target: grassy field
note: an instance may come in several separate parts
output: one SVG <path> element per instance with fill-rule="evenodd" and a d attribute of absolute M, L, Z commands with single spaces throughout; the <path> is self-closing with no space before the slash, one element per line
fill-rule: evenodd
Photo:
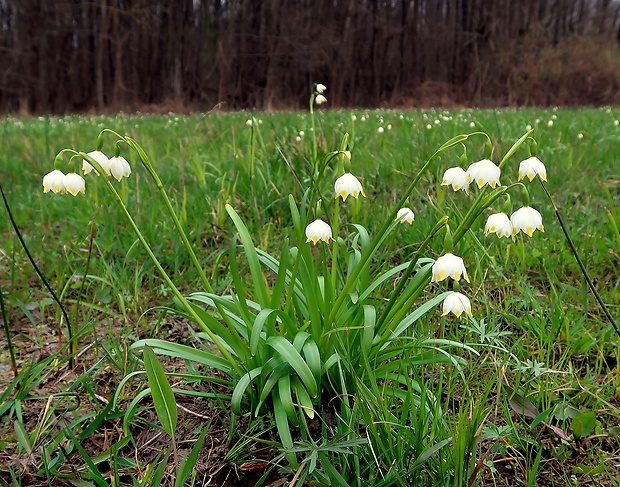
<path fill-rule="evenodd" d="M 17 228 L 34 262 L 63 305 L 64 313 L 35 270 L 3 206 L 0 221 L 0 286 L 6 326 L 0 338 L 0 485 L 285 485 L 478 485 L 620 485 L 620 375 L 617 361 L 620 338 L 593 297 L 539 181 L 526 182 L 530 205 L 541 212 L 545 231 L 503 240 L 483 232 L 487 215 L 524 207 L 522 186 L 511 186 L 460 231 L 475 202 L 496 190 L 472 188 L 470 196 L 441 185 L 444 170 L 455 165 L 465 168 L 491 152 L 484 135 L 474 135 L 444 150 L 420 171 L 445 142 L 461 134 L 485 132 L 493 143 L 490 159 L 497 163 L 530 128 L 547 171 L 549 189 L 587 270 L 616 322 L 620 321 L 620 111 L 602 109 L 563 109 L 380 111 L 317 111 L 314 123 L 309 113 L 215 113 L 188 116 L 168 115 L 69 116 L 0 121 L 0 181 Z M 112 183 L 160 265 L 159 271 L 101 176 L 87 175 L 85 195 L 43 194 L 42 182 L 62 148 L 92 152 L 104 127 L 131 137 L 144 149 L 163 184 L 160 192 L 135 152 L 122 142 L 119 152 L 131 163 L 132 176 Z M 471 299 L 473 317 L 441 316 L 441 294 L 454 288 L 446 281 L 431 283 L 430 263 L 450 250 L 465 261 L 470 282 L 460 281 L 460 291 Z M 339 149 L 351 151 L 350 170 L 362 182 L 365 197 L 334 200 L 333 183 L 350 164 Z M 315 218 L 319 199 L 323 220 L 332 223 L 335 242 L 306 244 L 303 228 Z M 529 139 L 502 166 L 501 185 L 515 184 L 520 161 L 528 157 Z M 415 222 L 388 226 L 405 191 Z M 195 254 L 194 261 L 166 209 L 166 195 Z M 102 151 L 113 157 L 116 137 L 104 134 Z M 83 163 L 65 156 L 63 171 Z M 161 279 L 164 270 L 179 291 Z M 188 345 L 179 350 L 158 340 Z M 375 235 L 386 237 L 373 248 Z M 17 377 L 10 364 L 14 351 Z M 452 238 L 446 238 L 446 215 Z"/>

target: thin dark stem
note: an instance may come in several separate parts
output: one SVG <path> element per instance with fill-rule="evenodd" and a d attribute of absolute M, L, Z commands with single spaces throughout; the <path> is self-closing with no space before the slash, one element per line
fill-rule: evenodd
<path fill-rule="evenodd" d="M 7 345 L 9 350 L 11 362 L 11 367 L 15 378 L 18 374 L 12 341 L 9 327 L 8 318 L 4 304 L 4 300 L 1 287 L 0 289 L 0 306 L 1 312 L 5 333 L 7 340 Z"/>
<path fill-rule="evenodd" d="M 56 303 L 57 303 L 66 322 L 70 346 L 70 355 L 69 360 L 70 368 L 74 368 L 74 363 L 73 350 L 74 346 L 73 341 L 73 333 L 70 320 L 64 307 L 60 300 L 43 274 L 38 267 L 27 246 L 19 230 L 11 211 L 1 184 L 0 185 L 0 191 L 10 220 L 14 230 L 29 260 L 35 271 L 42 281 Z M 61 334 L 59 334 L 59 341 L 63 340 Z"/>
<path fill-rule="evenodd" d="M 577 249 L 573 243 L 559 210 L 555 204 L 550 193 L 542 180 L 538 177 L 537 177 L 547 196 L 552 205 L 557 218 L 573 254 L 574 255 L 590 289 L 603 311 L 606 317 L 613 327 L 618 335 L 620 337 L 620 328 L 615 321 L 594 285 L 584 265 L 577 252 Z"/>

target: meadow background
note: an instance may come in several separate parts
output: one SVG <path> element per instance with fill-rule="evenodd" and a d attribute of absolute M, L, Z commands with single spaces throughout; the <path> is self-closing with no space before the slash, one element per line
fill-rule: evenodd
<path fill-rule="evenodd" d="M 302 198 L 300 185 L 311 176 L 312 127 L 307 112 L 194 114 L 190 115 L 47 116 L 21 119 L 6 117 L 0 124 L 0 180 L 16 223 L 32 256 L 64 303 L 79 335 L 77 367 L 67 368 L 67 347 L 59 349 L 58 332 L 65 333 L 60 312 L 42 285 L 6 217 L 0 219 L 0 283 L 20 374 L 15 380 L 9 365 L 7 341 L 3 334 L 0 385 L 0 481 L 6 485 L 85 485 L 99 482 L 95 472 L 114 485 L 149 485 L 167 444 L 149 400 L 143 400 L 135 417 L 123 417 L 128 405 L 145 384 L 141 377 L 116 390 L 123 376 L 143 368 L 139 355 L 128 349 L 139 338 L 160 338 L 192 343 L 191 323 L 165 310 L 176 305 L 102 184 L 89 178 L 87 193 L 76 197 L 43 194 L 41 182 L 62 147 L 94 151 L 98 132 L 105 127 L 134 137 L 148 153 L 215 290 L 223 293 L 231 286 L 228 251 L 235 229 L 223 206 L 230 203 L 246 223 L 257 247 L 277 253 L 284 236 L 292 236 L 288 197 Z M 618 337 L 593 299 L 540 185 L 530 184 L 531 205 L 542 213 L 546 232 L 514 241 L 483 235 L 484 216 L 459 246 L 472 282 L 470 293 L 476 321 L 441 319 L 432 311 L 417 324 L 416 335 L 435 335 L 440 325 L 445 338 L 472 345 L 477 354 L 462 352 L 469 365 L 463 368 L 440 365 L 420 369 L 419 380 L 440 399 L 446 426 L 461 442 L 473 442 L 459 458 L 459 440 L 436 452 L 417 479 L 423 485 L 619 485 L 620 376 L 617 364 Z M 337 149 L 345 132 L 349 134 L 353 170 L 363 183 L 366 196 L 352 208 L 356 221 L 374 233 L 420 166 L 443 142 L 458 134 L 484 130 L 493 140 L 496 161 L 531 127 L 539 146 L 538 157 L 546 164 L 550 189 L 587 268 L 613 316 L 618 320 L 620 299 L 620 171 L 620 114 L 613 107 L 573 109 L 330 110 L 317 112 L 318 153 Z M 288 472 L 270 464 L 278 455 L 273 423 L 268 417 L 235 417 L 221 399 L 226 392 L 205 390 L 203 398 L 177 398 L 184 409 L 180 425 L 186 454 L 205 428 L 211 445 L 204 448 L 194 470 L 193 485 L 242 485 L 272 485 Z M 134 174 L 120 184 L 120 192 L 159 260 L 185 294 L 197 289 L 198 279 L 147 175 L 125 150 Z M 416 217 L 414 224 L 393 234 L 378 262 L 401 263 L 442 215 L 463 215 L 471 198 L 440 186 L 443 170 L 456 164 L 461 150 L 446 153 L 431 165 L 409 200 Z M 372 472 L 377 453 L 356 444 L 343 446 L 343 456 L 334 463 L 346 471 L 344 458 L 353 451 Z M 386 455 L 408 461 L 407 442 L 417 442 L 401 431 L 403 442 L 381 445 Z M 518 162 L 528 156 L 522 148 L 505 166 L 501 182 L 516 181 Z M 483 140 L 466 141 L 469 162 L 483 158 Z M 85 452 L 72 448 L 58 464 L 51 461 L 59 452 L 59 445 L 83 445 Z M 93 421 L 117 393 L 117 405 L 99 425 Z M 169 373 L 196 368 L 171 360 L 164 364 Z M 442 237 L 432 240 L 429 257 L 437 258 L 443 247 Z M 350 480 L 351 485 L 382 485 L 378 467 L 375 480 Z M 414 470 L 410 464 L 401 470 L 403 486 Z M 329 485 L 324 474 L 313 479 L 316 485 Z M 198 381 L 191 385 L 201 392 L 205 386 Z M 131 432 L 122 444 L 120 430 Z M 518 194 L 513 194 L 513 208 L 519 207 Z M 333 475 L 330 485 L 344 485 Z M 458 465 L 464 475 L 453 475 Z"/>

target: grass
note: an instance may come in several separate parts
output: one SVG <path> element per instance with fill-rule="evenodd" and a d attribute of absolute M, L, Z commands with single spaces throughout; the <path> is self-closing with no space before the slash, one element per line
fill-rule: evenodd
<path fill-rule="evenodd" d="M 76 367 L 70 370 L 65 320 L 34 272 L 7 218 L 0 218 L 0 284 L 20 376 L 12 377 L 6 337 L 3 341 L 0 385 L 0 482 L 27 485 L 85 481 L 101 485 L 153 485 L 174 482 L 165 464 L 189 461 L 199 466 L 188 481 L 267 483 L 282 475 L 298 485 L 304 480 L 325 485 L 619 485 L 620 383 L 617 362 L 619 339 L 591 295 L 540 185 L 529 184 L 531 204 L 542 213 L 546 233 L 514 242 L 484 236 L 482 216 L 454 249 L 467 262 L 475 320 L 439 318 L 431 312 L 417 322 L 410 339 L 442 338 L 469 347 L 453 354 L 468 361 L 464 368 L 436 363 L 395 371 L 396 383 L 377 379 L 375 367 L 363 362 L 355 384 L 336 384 L 322 414 L 293 429 L 292 445 L 282 451 L 277 417 L 232 414 L 230 382 L 202 364 L 160 356 L 181 411 L 172 449 L 145 387 L 152 387 L 157 367 L 150 359 L 148 382 L 140 355 L 130 348 L 137 340 L 159 339 L 196 344 L 199 333 L 185 317 L 166 312 L 175 301 L 102 184 L 89 184 L 86 195 L 57 198 L 41 192 L 41 181 L 60 149 L 95 150 L 96 136 L 104 126 L 135 138 L 149 155 L 216 294 L 238 287 L 232 276 L 231 239 L 238 230 L 224 207 L 231 204 L 259 249 L 278 255 L 287 236 L 294 242 L 296 231 L 289 207 L 289 193 L 299 202 L 313 175 L 311 119 L 306 113 L 215 114 L 184 116 L 52 117 L 28 120 L 4 119 L 0 137 L 0 180 L 18 226 L 31 253 L 64 304 L 79 342 Z M 549 176 L 548 184 L 587 269 L 616 321 L 620 313 L 619 177 L 620 131 L 613 108 L 575 110 L 329 111 L 317 113 L 318 155 L 337 148 L 348 131 L 352 170 L 362 181 L 367 197 L 341 206 L 341 218 L 361 224 L 373 236 L 424 162 L 449 138 L 476 130 L 487 131 L 494 143 L 493 159 L 497 162 L 531 125 Z M 184 295 L 201 289 L 200 279 L 145 171 L 127 155 L 135 173 L 116 187 L 160 262 Z M 440 185 L 443 171 L 456 163 L 462 149 L 442 154 L 425 173 L 409 199 L 416 222 L 391 234 L 373 258 L 373 266 L 386 269 L 407 260 L 440 217 L 449 213 L 457 222 L 471 200 Z M 484 145 L 477 139 L 466 142 L 468 162 L 483 158 Z M 506 166 L 502 178 L 515 179 L 518 161 L 527 157 L 522 148 Z M 443 237 L 431 239 L 427 257 L 442 255 Z M 326 205 L 332 201 L 330 177 L 318 189 Z M 212 444 L 192 451 L 208 429 Z M 241 275 L 253 275 L 240 258 Z M 512 207 L 519 208 L 519 193 L 512 193 Z M 379 293 L 387 298 L 391 290 L 387 285 Z"/>

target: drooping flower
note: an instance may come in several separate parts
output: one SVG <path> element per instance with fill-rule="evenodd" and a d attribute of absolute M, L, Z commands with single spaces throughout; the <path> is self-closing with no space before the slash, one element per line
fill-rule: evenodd
<path fill-rule="evenodd" d="M 519 181 L 527 176 L 531 182 L 537 174 L 543 181 L 547 181 L 546 170 L 545 165 L 536 157 L 530 157 L 520 163 L 519 170 L 518 179 Z"/>
<path fill-rule="evenodd" d="M 80 192 L 85 193 L 85 182 L 83 178 L 79 174 L 75 173 L 69 173 L 63 177 L 63 182 L 65 190 L 75 196 Z"/>
<path fill-rule="evenodd" d="M 87 155 L 94 159 L 98 163 L 99 163 L 104 171 L 108 174 L 110 174 L 109 169 L 109 160 L 107 156 L 102 152 L 97 150 L 88 153 Z M 93 170 L 93 166 L 86 160 L 83 160 L 82 166 L 82 170 L 85 175 L 89 173 Z"/>
<path fill-rule="evenodd" d="M 318 94 L 323 94 L 326 90 L 327 89 L 325 85 L 320 83 L 316 85 L 316 90 Z"/>
<path fill-rule="evenodd" d="M 490 233 L 495 233 L 499 237 L 510 237 L 513 232 L 513 227 L 511 222 L 508 216 L 504 213 L 496 213 L 489 216 L 485 225 L 484 232 L 486 236 Z"/>
<path fill-rule="evenodd" d="M 128 162 L 124 157 L 120 156 L 115 156 L 109 159 L 109 170 L 111 175 L 116 178 L 119 182 L 123 177 L 127 177 L 131 174 L 131 170 L 130 166 Z"/>
<path fill-rule="evenodd" d="M 318 105 L 325 103 L 327 100 L 325 96 L 321 94 L 318 94 L 315 99 L 315 103 Z"/>
<path fill-rule="evenodd" d="M 485 184 L 489 184 L 493 188 L 501 183 L 499 180 L 501 173 L 501 169 L 491 161 L 487 159 L 482 160 L 471 164 L 467 170 L 468 179 L 468 183 L 475 181 L 479 188 L 482 188 Z"/>
<path fill-rule="evenodd" d="M 56 193 L 65 191 L 64 179 L 65 175 L 61 171 L 56 169 L 49 173 L 45 175 L 43 179 L 43 183 L 44 193 L 48 193 L 50 190 Z"/>
<path fill-rule="evenodd" d="M 463 313 L 467 314 L 471 316 L 472 314 L 471 309 L 471 305 L 470 301 L 466 296 L 459 292 L 452 292 L 444 299 L 443 304 L 443 309 L 442 316 L 444 316 L 451 312 L 459 318 Z"/>
<path fill-rule="evenodd" d="M 360 182 L 355 176 L 350 173 L 345 173 L 335 181 L 335 190 L 336 198 L 341 197 L 345 201 L 348 196 L 351 195 L 355 198 L 358 198 L 359 194 L 365 195 L 362 186 Z"/>
<path fill-rule="evenodd" d="M 414 221 L 414 212 L 409 208 L 400 208 L 399 210 L 396 217 L 395 221 L 399 221 L 401 223 L 407 223 L 412 224 Z"/>
<path fill-rule="evenodd" d="M 325 222 L 319 219 L 314 221 L 307 226 L 305 230 L 305 234 L 307 238 L 306 242 L 311 242 L 316 245 L 319 240 L 322 240 L 327 243 L 332 239 L 332 230 L 330 226 Z"/>
<path fill-rule="evenodd" d="M 441 184 L 443 186 L 452 186 L 454 191 L 457 191 L 461 189 L 467 194 L 469 194 L 469 184 L 468 175 L 466 171 L 460 167 L 453 167 L 448 169 L 444 173 L 443 178 Z"/>
<path fill-rule="evenodd" d="M 451 276 L 454 280 L 458 281 L 462 275 L 467 282 L 469 282 L 469 278 L 462 258 L 456 256 L 451 253 L 447 253 L 436 260 L 432 267 L 432 282 L 439 282 Z"/>
<path fill-rule="evenodd" d="M 513 227 L 513 239 L 519 231 L 521 231 L 531 237 L 536 229 L 537 229 L 544 233 L 544 228 L 541 214 L 536 210 L 528 206 L 525 206 L 516 211 L 512 214 L 510 219 Z"/>

